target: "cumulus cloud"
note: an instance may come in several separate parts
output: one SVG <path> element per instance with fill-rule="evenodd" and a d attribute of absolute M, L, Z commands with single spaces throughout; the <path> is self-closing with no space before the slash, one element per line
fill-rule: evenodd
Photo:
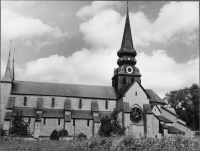
<path fill-rule="evenodd" d="M 82 18 L 89 17 L 93 16 L 94 15 L 100 11 L 101 11 L 107 8 L 114 7 L 119 7 L 123 4 L 121 2 L 113 1 L 94 1 L 96 2 L 92 2 L 91 6 L 85 6 L 83 7 L 76 13 L 78 17 Z"/>
<path fill-rule="evenodd" d="M 10 10 L 6 9 L 4 9 L 3 11 L 2 9 L 1 28 L 2 28 L 1 33 L 1 40 L 3 45 L 10 40 L 17 40 L 23 43 L 27 41 L 30 41 L 24 45 L 27 45 L 34 44 L 39 47 L 37 49 L 41 49 L 41 46 L 54 44 L 64 40 L 64 39 L 69 38 L 70 38 L 72 33 L 68 32 L 67 28 L 64 32 L 59 28 L 57 27 L 52 27 L 51 25 L 43 23 L 40 19 L 30 17 L 19 14 L 17 14 Z M 44 42 L 43 38 L 44 39 L 46 40 Z"/>
<path fill-rule="evenodd" d="M 157 19 L 152 23 L 143 12 L 138 12 L 134 13 L 130 12 L 130 19 L 133 36 L 134 45 L 148 46 L 153 42 L 167 44 L 175 43 L 180 42 L 190 45 L 197 41 L 199 37 L 198 33 L 199 27 L 199 7 L 198 2 L 170 2 L 161 8 Z M 84 34 L 84 38 L 86 42 L 92 45 L 97 47 L 106 46 L 112 46 L 120 43 L 121 42 L 120 38 L 122 37 L 125 19 L 125 16 L 121 16 L 117 11 L 104 7 L 105 9 L 94 12 L 90 12 L 90 16 L 95 15 L 80 25 L 80 31 Z M 90 8 L 91 10 L 93 5 L 98 4 L 98 2 L 93 2 Z M 84 7 L 76 15 L 80 16 L 79 14 Z M 99 42 L 100 38 L 102 40 L 100 45 Z M 87 14 L 89 17 L 89 12 Z"/>
<path fill-rule="evenodd" d="M 83 49 L 83 50 L 76 52 L 71 56 L 67 57 L 55 55 L 52 55 L 46 58 L 41 58 L 27 63 L 24 68 L 16 66 L 15 70 L 16 80 L 29 81 L 54 82 L 65 83 L 78 84 L 101 85 L 111 85 L 111 79 L 113 75 L 114 68 L 116 68 L 117 57 L 115 51 L 108 49 L 103 50 L 95 52 L 91 51 L 87 49 Z M 182 64 L 177 63 L 173 59 L 168 56 L 164 50 L 158 50 L 160 51 L 155 51 L 150 55 L 146 55 L 144 52 L 138 53 L 137 58 L 138 63 L 135 65 L 139 68 L 142 75 L 142 85 L 146 88 L 152 89 L 162 97 L 164 97 L 164 94 L 174 89 L 174 90 L 189 86 L 193 83 L 199 83 L 199 58 L 191 60 L 186 63 Z M 3 62 L 1 66 L 4 68 L 3 70 L 5 71 L 5 63 Z"/>

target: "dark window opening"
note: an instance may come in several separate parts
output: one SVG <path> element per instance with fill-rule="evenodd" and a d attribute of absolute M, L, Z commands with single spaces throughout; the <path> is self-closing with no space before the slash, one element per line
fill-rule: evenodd
<path fill-rule="evenodd" d="M 52 98 L 51 108 L 52 107 L 56 106 L 55 105 L 55 98 Z"/>
<path fill-rule="evenodd" d="M 137 90 L 135 93 L 135 96 L 137 96 Z"/>
<path fill-rule="evenodd" d="M 30 125 L 31 121 L 31 118 L 29 118 L 28 122 Z"/>
<path fill-rule="evenodd" d="M 87 120 L 87 126 L 89 126 L 89 120 Z"/>
<path fill-rule="evenodd" d="M 123 77 L 123 84 L 127 84 L 127 81 L 125 77 Z"/>
<path fill-rule="evenodd" d="M 43 125 L 46 125 L 46 118 L 44 118 L 43 123 Z"/>
<path fill-rule="evenodd" d="M 105 109 L 108 109 L 108 101 L 106 99 L 105 104 Z"/>
<path fill-rule="evenodd" d="M 73 119 L 73 126 L 75 126 L 75 119 Z"/>
<path fill-rule="evenodd" d="M 60 119 L 58 119 L 58 125 L 60 125 Z"/>
<path fill-rule="evenodd" d="M 27 97 L 24 97 L 24 106 L 27 106 Z"/>
<path fill-rule="evenodd" d="M 82 108 L 82 99 L 79 99 L 79 108 Z"/>

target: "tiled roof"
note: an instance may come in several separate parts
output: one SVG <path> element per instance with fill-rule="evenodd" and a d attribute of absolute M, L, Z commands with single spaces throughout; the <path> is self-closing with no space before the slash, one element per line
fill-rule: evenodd
<path fill-rule="evenodd" d="M 160 121 L 166 123 L 173 123 L 173 122 L 169 120 L 162 116 L 157 116 L 159 120 Z"/>
<path fill-rule="evenodd" d="M 15 102 L 15 97 L 9 97 L 8 102 L 7 109 L 13 109 Z"/>
<path fill-rule="evenodd" d="M 125 113 L 130 113 L 130 107 L 128 102 L 123 102 L 123 108 Z"/>
<path fill-rule="evenodd" d="M 93 112 L 98 112 L 99 111 L 98 102 L 95 100 L 91 102 L 91 107 Z"/>
<path fill-rule="evenodd" d="M 31 117 L 35 117 L 35 108 L 23 107 L 14 107 L 13 111 L 12 116 L 17 116 L 21 114 L 22 112 L 22 116 Z"/>
<path fill-rule="evenodd" d="M 99 115 L 100 119 L 101 119 L 107 115 L 109 118 L 111 115 L 112 111 L 99 111 Z"/>
<path fill-rule="evenodd" d="M 174 109 L 172 108 L 168 108 L 161 106 L 161 108 L 175 116 L 178 117 Z"/>
<path fill-rule="evenodd" d="M 169 126 L 168 129 L 168 133 L 180 133 L 184 134 L 186 133 L 172 126 Z"/>
<path fill-rule="evenodd" d="M 49 118 L 64 118 L 64 110 L 62 109 L 48 109 L 46 108 L 42 110 L 42 117 Z"/>
<path fill-rule="evenodd" d="M 69 115 L 65 115 L 65 122 L 70 122 L 71 120 L 71 114 Z"/>
<path fill-rule="evenodd" d="M 65 101 L 64 106 L 65 110 L 71 110 L 71 99 L 65 99 Z"/>
<path fill-rule="evenodd" d="M 154 102 L 155 103 L 159 103 L 166 104 L 155 92 L 151 89 L 145 89 L 148 94 L 150 97 L 150 102 L 153 103 Z"/>
<path fill-rule="evenodd" d="M 43 100 L 45 99 L 41 98 L 38 98 L 37 100 L 37 104 L 36 109 L 41 110 L 42 110 L 43 106 Z"/>
<path fill-rule="evenodd" d="M 80 119 L 93 119 L 92 115 L 90 110 L 72 110 L 71 113 L 71 118 Z"/>
<path fill-rule="evenodd" d="M 5 120 L 10 120 L 12 115 L 12 112 L 6 112 L 4 119 Z"/>
<path fill-rule="evenodd" d="M 68 84 L 50 83 L 38 82 L 18 81 L 14 81 L 13 84 L 13 88 L 11 93 L 16 94 L 34 95 L 38 95 L 43 96 L 41 95 L 54 96 L 74 97 L 92 98 L 111 99 L 116 99 L 117 97 L 114 87 L 110 86 L 100 86 L 84 85 Z"/>
<path fill-rule="evenodd" d="M 95 116 L 93 117 L 94 121 L 94 122 L 99 123 L 100 121 L 100 117 Z"/>
<path fill-rule="evenodd" d="M 168 126 L 164 124 L 161 124 L 164 129 L 168 129 Z"/>
<path fill-rule="evenodd" d="M 143 104 L 143 107 L 146 114 L 152 114 L 151 105 L 152 104 Z"/>

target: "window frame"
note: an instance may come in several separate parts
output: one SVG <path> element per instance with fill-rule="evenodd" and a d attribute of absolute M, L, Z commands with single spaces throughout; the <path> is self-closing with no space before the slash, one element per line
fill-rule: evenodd
<path fill-rule="evenodd" d="M 55 98 L 54 97 L 52 98 L 51 107 L 55 107 Z"/>
<path fill-rule="evenodd" d="M 79 99 L 79 107 L 81 110 L 82 106 L 82 99 Z"/>
<path fill-rule="evenodd" d="M 25 95 L 24 99 L 23 106 L 27 106 L 27 97 Z"/>
<path fill-rule="evenodd" d="M 108 109 L 108 100 L 106 100 L 105 103 L 105 109 Z"/>
<path fill-rule="evenodd" d="M 46 125 L 46 118 L 44 118 L 43 121 L 43 125 Z"/>

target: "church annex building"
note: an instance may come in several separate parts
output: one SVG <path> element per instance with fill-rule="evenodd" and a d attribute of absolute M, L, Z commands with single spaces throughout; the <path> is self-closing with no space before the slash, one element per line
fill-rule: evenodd
<path fill-rule="evenodd" d="M 191 129 L 187 127 L 185 121 L 180 119 L 173 108 L 165 107 L 166 103 L 151 89 L 145 89 L 141 84 L 141 75 L 139 70 L 136 66 L 136 58 L 137 54 L 134 48 L 132 39 L 130 22 L 129 21 L 129 13 L 127 8 L 126 20 L 125 24 L 121 47 L 117 53 L 119 59 L 117 60 L 118 68 L 114 70 L 114 74 L 112 78 L 112 86 L 77 85 L 73 84 L 48 83 L 40 82 L 16 81 L 14 71 L 14 58 L 12 59 L 9 54 L 7 66 L 5 74 L 1 81 L 1 116 L 0 118 L 3 129 L 8 130 L 14 118 L 21 112 L 25 120 L 29 123 L 31 132 L 35 138 L 50 136 L 54 129 L 60 130 L 63 129 L 67 130 L 71 136 L 76 134 L 83 133 L 90 137 L 97 134 L 101 123 L 101 118 L 106 115 L 110 115 L 113 109 L 117 108 L 120 123 L 127 131 L 131 131 L 138 137 L 155 137 L 170 136 L 176 133 L 182 134 L 186 136 L 191 136 L 193 133 Z"/>

